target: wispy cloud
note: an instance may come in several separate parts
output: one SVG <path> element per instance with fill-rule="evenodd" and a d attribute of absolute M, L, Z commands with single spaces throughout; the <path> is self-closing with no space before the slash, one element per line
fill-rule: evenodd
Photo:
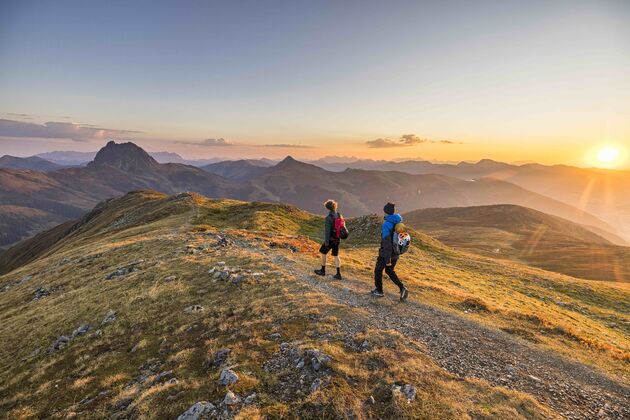
<path fill-rule="evenodd" d="M 221 147 L 234 146 L 235 144 L 230 141 L 223 138 L 209 138 L 202 141 L 186 141 L 182 140 L 178 141 L 175 141 L 175 143 L 180 144 L 192 145 L 196 146 L 209 147 Z"/>
<path fill-rule="evenodd" d="M 69 139 L 76 141 L 102 140 L 108 138 L 126 136 L 141 133 L 137 131 L 124 130 L 105 128 L 84 124 L 79 124 L 68 122 L 56 122 L 52 121 L 41 124 L 5 119 L 0 119 L 0 137 L 36 138 L 57 139 Z"/>
<path fill-rule="evenodd" d="M 265 145 L 261 145 L 258 147 L 277 148 L 291 148 L 310 149 L 314 148 L 313 146 L 298 144 L 263 144 Z"/>
<path fill-rule="evenodd" d="M 385 148 L 404 147 L 408 147 L 420 144 L 427 143 L 459 144 L 460 143 L 448 140 L 430 140 L 425 138 L 421 138 L 414 134 L 405 134 L 396 139 L 389 138 L 379 138 L 372 140 L 366 142 L 367 146 L 371 148 Z"/>

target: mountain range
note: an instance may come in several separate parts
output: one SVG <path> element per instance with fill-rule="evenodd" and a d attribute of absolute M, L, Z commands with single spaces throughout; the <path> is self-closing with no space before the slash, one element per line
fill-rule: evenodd
<path fill-rule="evenodd" d="M 381 212 L 383 204 L 388 201 L 395 201 L 402 212 L 422 208 L 484 205 L 495 204 L 518 204 L 573 221 L 597 232 L 616 233 L 612 226 L 598 218 L 575 207 L 503 180 L 488 177 L 471 180 L 437 174 L 423 174 L 417 175 L 395 171 L 348 169 L 341 172 L 333 172 L 289 157 L 270 167 L 268 162 L 235 161 L 212 165 L 204 169 L 179 163 L 160 164 L 144 150 L 132 143 L 108 142 L 85 167 L 75 167 L 46 172 L 10 169 L 0 169 L 0 192 L 2 221 L 0 245 L 7 246 L 42 229 L 82 215 L 99 201 L 135 190 L 150 189 L 170 194 L 186 191 L 191 191 L 214 197 L 289 203 L 308 211 L 321 212 L 323 200 L 330 198 L 338 200 L 345 215 L 352 216 Z"/>

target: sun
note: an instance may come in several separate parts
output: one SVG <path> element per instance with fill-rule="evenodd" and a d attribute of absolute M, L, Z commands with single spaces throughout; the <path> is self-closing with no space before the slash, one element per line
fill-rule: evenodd
<path fill-rule="evenodd" d="M 592 165 L 597 167 L 613 169 L 622 166 L 627 159 L 627 154 L 625 149 L 616 145 L 611 145 L 609 144 L 598 147 L 591 152 L 591 158 L 589 159 Z"/>

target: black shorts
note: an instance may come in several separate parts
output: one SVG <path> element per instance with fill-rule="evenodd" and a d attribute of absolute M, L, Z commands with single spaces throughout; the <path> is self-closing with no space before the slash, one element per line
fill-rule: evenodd
<path fill-rule="evenodd" d="M 340 242 L 331 240 L 328 246 L 327 247 L 325 243 L 323 243 L 318 251 L 322 254 L 328 254 L 329 251 L 332 250 L 332 255 L 334 256 L 338 256 Z"/>

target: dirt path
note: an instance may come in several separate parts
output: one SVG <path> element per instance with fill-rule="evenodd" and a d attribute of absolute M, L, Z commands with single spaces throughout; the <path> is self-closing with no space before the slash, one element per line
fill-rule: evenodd
<path fill-rule="evenodd" d="M 483 379 L 494 385 L 498 385 L 530 394 L 562 415 L 571 419 L 597 418 L 630 419 L 630 388 L 587 366 L 567 359 L 553 352 L 534 348 L 524 341 L 497 330 L 433 307 L 413 302 L 399 303 L 397 294 L 387 294 L 385 298 L 377 299 L 370 295 L 365 283 L 352 278 L 341 281 L 310 275 L 313 267 L 284 256 L 273 256 L 274 262 L 312 289 L 323 293 L 341 303 L 366 310 L 368 314 L 364 319 L 346 321 L 345 328 L 382 328 L 395 330 L 409 338 L 423 343 L 428 353 L 441 366 L 448 371 L 462 377 L 471 377 Z"/>

